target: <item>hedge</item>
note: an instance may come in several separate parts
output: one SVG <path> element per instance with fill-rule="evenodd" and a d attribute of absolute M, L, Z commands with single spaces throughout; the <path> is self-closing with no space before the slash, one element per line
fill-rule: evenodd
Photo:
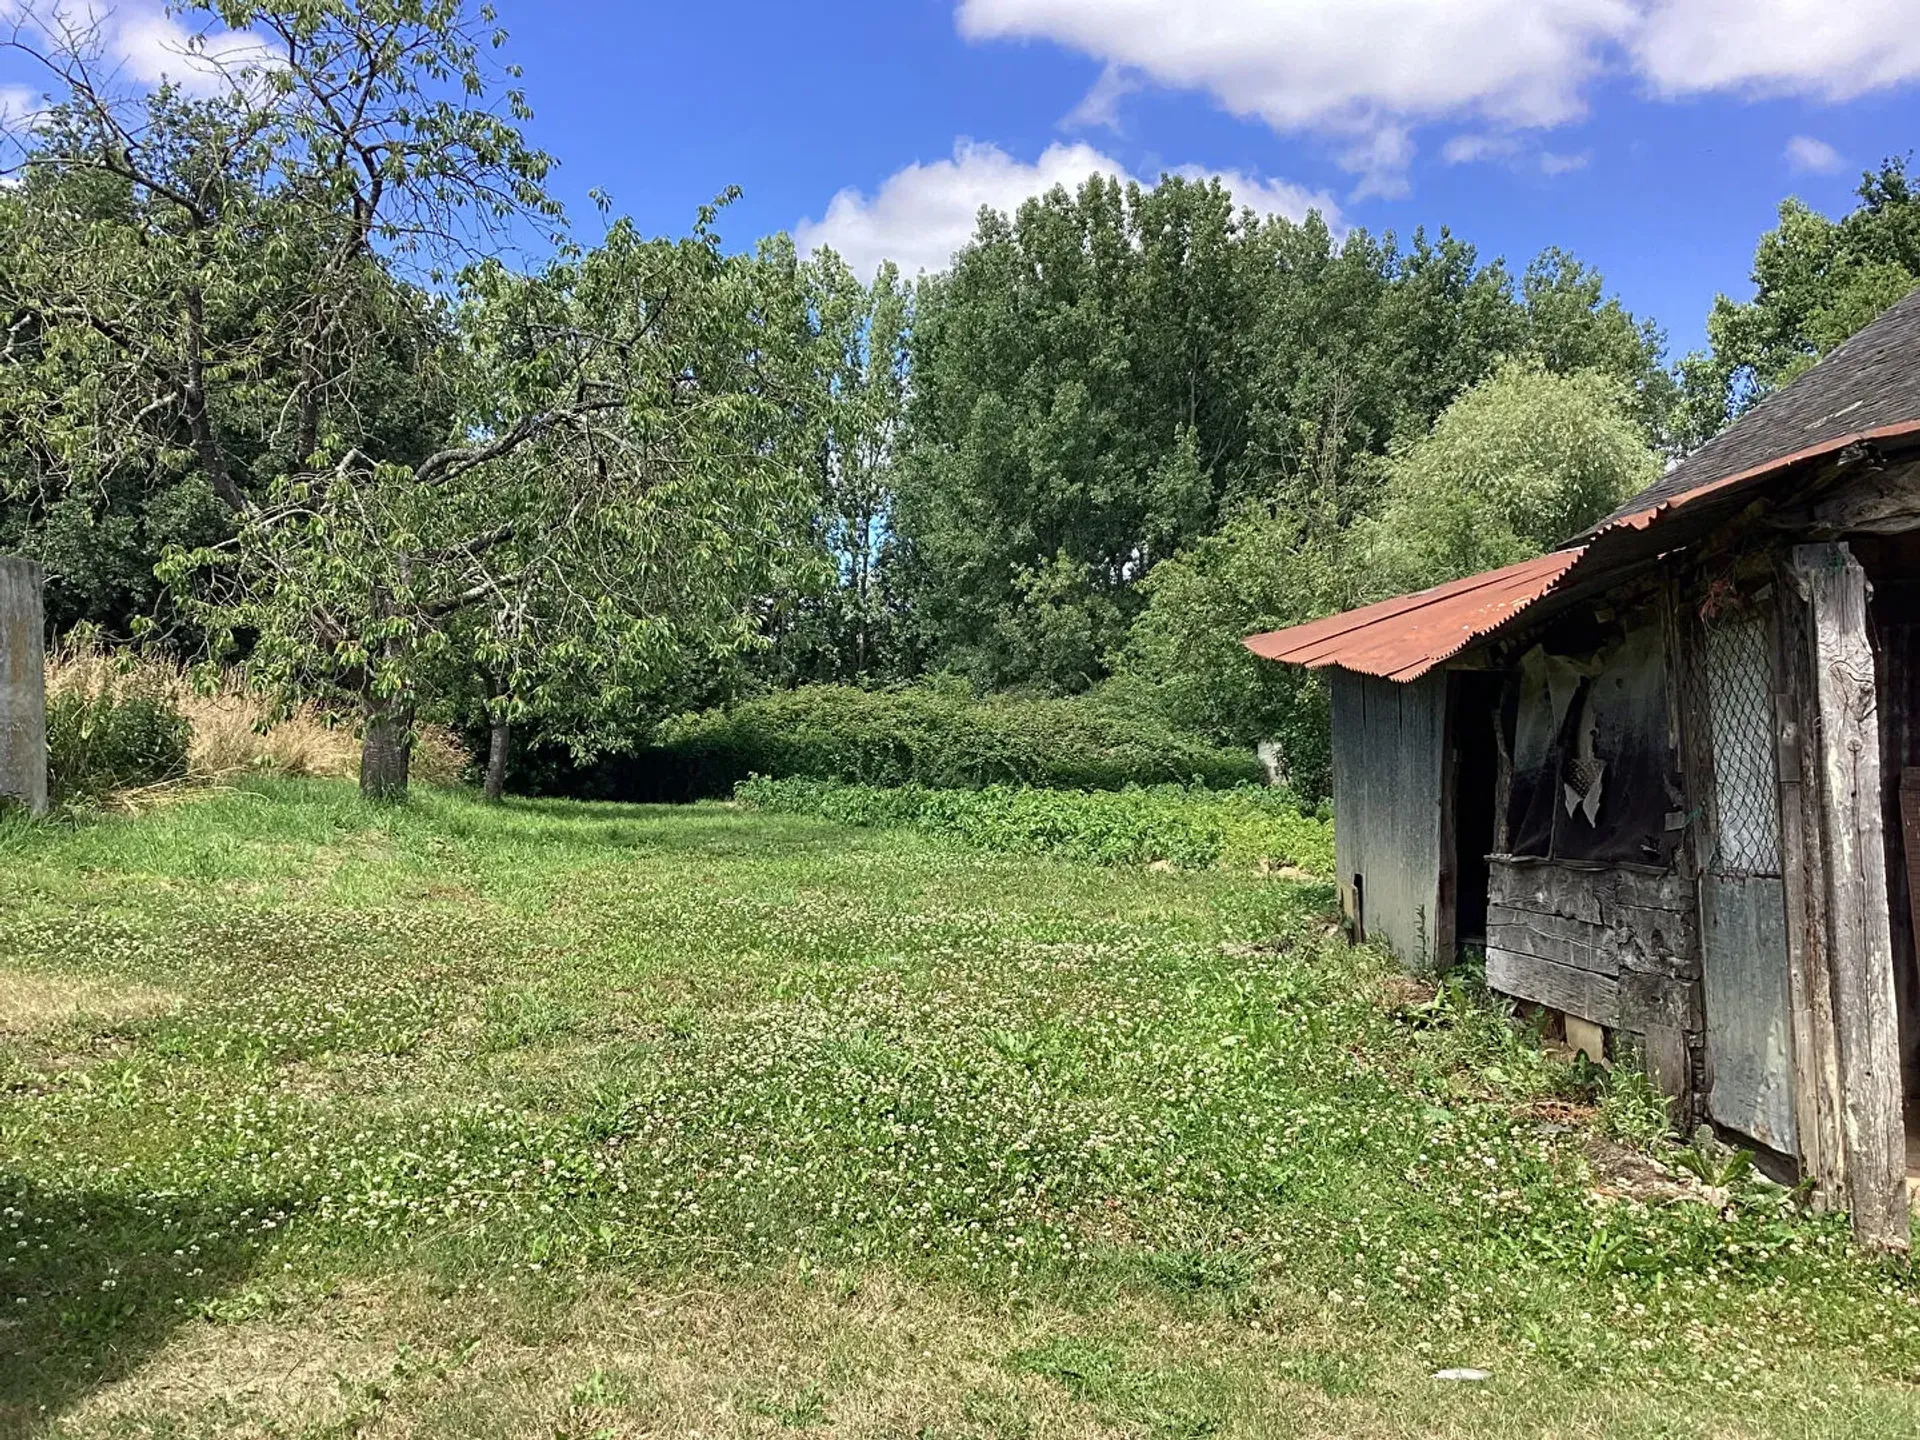
<path fill-rule="evenodd" d="M 747 777 L 804 778 L 880 786 L 918 785 L 932 789 L 976 789 L 999 785 L 1075 790 L 1116 790 L 1131 785 L 1199 783 L 1218 790 L 1262 781 L 1264 772 L 1252 752 L 1226 749 L 1170 729 L 1162 720 L 1087 699 L 974 699 L 926 686 L 872 691 L 849 686 L 806 686 L 668 722 L 655 739 L 660 751 L 697 775 L 699 792 L 722 796 Z"/>

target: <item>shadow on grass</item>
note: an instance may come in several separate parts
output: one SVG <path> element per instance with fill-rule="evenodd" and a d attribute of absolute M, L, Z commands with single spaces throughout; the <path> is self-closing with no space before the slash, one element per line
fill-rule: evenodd
<path fill-rule="evenodd" d="M 180 1326 L 209 1319 L 229 1319 L 234 1297 L 262 1254 L 245 1237 L 251 1218 L 262 1213 L 186 1200 L 85 1191 L 56 1191 L 14 1175 L 0 1174 L 0 1436 L 31 1436 L 99 1388 L 133 1373 Z"/>

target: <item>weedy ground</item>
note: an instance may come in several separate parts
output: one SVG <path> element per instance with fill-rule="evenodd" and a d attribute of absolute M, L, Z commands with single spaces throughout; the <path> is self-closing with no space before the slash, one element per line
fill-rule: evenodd
<path fill-rule="evenodd" d="M 1842 1227 L 1732 1166 L 1698 1181 L 1635 1185 L 1582 1126 L 1578 1075 L 1464 988 L 1424 999 L 1337 936 L 1324 886 L 1251 873 L 1115 868 L 943 848 L 912 835 L 714 806 L 678 810 L 521 803 L 494 812 L 452 793 L 377 812 L 332 782 L 261 782 L 133 819 L 0 831 L 0 1432 L 55 1435 L 682 1436 L 1854 1436 L 1920 1434 L 1920 1290 L 1905 1264 L 1852 1253 Z M 1491 1372 L 1481 1383 L 1434 1380 L 1451 1366 Z"/>

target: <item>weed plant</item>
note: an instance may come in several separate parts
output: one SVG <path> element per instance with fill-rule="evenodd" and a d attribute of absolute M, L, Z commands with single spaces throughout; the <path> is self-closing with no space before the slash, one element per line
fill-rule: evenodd
<path fill-rule="evenodd" d="M 905 828 L 977 848 L 1115 864 L 1165 863 L 1176 866 L 1290 867 L 1311 876 L 1330 876 L 1334 860 L 1332 822 L 1325 814 L 1305 815 L 1290 792 L 1249 785 L 1218 792 L 1172 785 L 1107 792 L 1078 792 L 994 785 L 981 790 L 937 790 L 914 785 L 876 787 L 797 779 L 777 780 L 755 777 L 736 788 L 736 799 L 745 806 L 769 812 L 814 815 L 857 827 Z"/>

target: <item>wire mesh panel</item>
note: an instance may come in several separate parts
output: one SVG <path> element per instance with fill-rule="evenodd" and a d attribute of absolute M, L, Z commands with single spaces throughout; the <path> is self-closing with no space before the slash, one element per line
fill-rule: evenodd
<path fill-rule="evenodd" d="M 1725 875 L 1778 875 L 1780 871 L 1780 838 L 1772 691 L 1771 632 L 1768 612 L 1749 610 L 1707 622 L 1704 637 L 1705 705 L 1712 756 L 1713 791 L 1711 849 L 1702 861 L 1706 869 Z"/>

